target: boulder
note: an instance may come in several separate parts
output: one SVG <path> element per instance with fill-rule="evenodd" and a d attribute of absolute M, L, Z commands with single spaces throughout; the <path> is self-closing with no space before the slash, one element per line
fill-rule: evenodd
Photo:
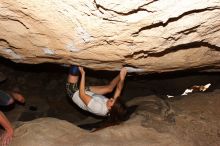
<path fill-rule="evenodd" d="M 117 125 L 103 128 L 93 132 L 81 129 L 75 125 L 66 121 L 54 118 L 42 118 L 31 121 L 14 124 L 15 128 L 14 136 L 10 146 L 114 146 L 181 146 L 195 146 L 199 145 L 204 146 L 211 145 L 216 146 L 220 144 L 219 137 L 219 122 L 220 116 L 218 116 L 220 90 L 216 90 L 215 92 L 193 94 L 174 102 L 169 102 L 168 100 L 164 100 L 154 95 L 137 97 L 127 102 L 127 106 L 130 107 L 136 105 L 137 107 L 128 120 Z"/>
<path fill-rule="evenodd" d="M 15 62 L 35 64 L 48 62 L 67 65 L 74 64 L 85 66 L 92 69 L 115 70 L 119 70 L 122 65 L 131 66 L 139 72 L 151 73 L 152 72 L 164 72 L 199 68 L 206 70 L 218 70 L 220 66 L 220 0 L 195 0 L 191 1 L 181 0 L 169 0 L 169 3 L 165 0 L 136 0 L 126 1 L 110 0 L 112 1 L 100 0 L 89 1 L 83 0 L 74 1 L 64 0 L 37 0 L 1 0 L 0 5 L 0 56 L 7 58 Z"/>

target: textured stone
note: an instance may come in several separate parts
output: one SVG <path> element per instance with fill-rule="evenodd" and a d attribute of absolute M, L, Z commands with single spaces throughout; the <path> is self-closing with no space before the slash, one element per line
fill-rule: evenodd
<path fill-rule="evenodd" d="M 138 125 L 140 121 L 132 121 L 132 124 L 128 124 L 123 125 L 111 127 L 92 133 L 81 129 L 72 124 L 62 120 L 51 118 L 42 118 L 36 120 L 24 123 L 24 124 L 16 129 L 14 137 L 10 146 L 65 146 L 96 146 L 94 145 L 103 146 L 119 145 L 134 146 L 132 145 L 140 146 L 147 145 L 156 146 L 160 146 L 173 145 L 180 146 L 184 143 L 174 137 L 170 134 L 166 133 L 160 133 L 152 129 L 148 129 L 139 125 Z M 138 124 L 134 123 L 137 122 Z"/>
<path fill-rule="evenodd" d="M 61 64 L 79 64 L 94 69 L 115 70 L 119 70 L 122 65 L 127 65 L 141 69 L 145 72 L 164 72 L 197 68 L 212 69 L 220 69 L 220 1 L 218 0 L 169 0 L 169 2 L 165 0 L 133 0 L 127 1 L 109 0 L 98 0 L 90 1 L 80 0 L 76 1 L 62 0 L 37 0 L 1 0 L 0 5 L 0 55 L 16 62 L 29 63 L 38 63 L 51 62 Z"/>
<path fill-rule="evenodd" d="M 219 146 L 220 142 L 219 135 L 218 137 L 220 123 L 219 108 L 220 99 L 219 101 L 220 90 L 216 90 L 213 92 L 201 93 L 197 93 L 189 95 L 185 98 L 171 102 L 165 101 L 154 95 L 142 97 L 136 97 L 126 103 L 130 107 L 136 105 L 138 106 L 128 120 L 118 125 L 108 127 L 94 132 L 90 132 L 79 128 L 71 123 L 61 120 L 53 118 L 43 118 L 17 124 L 12 142 L 10 146 L 196 146 L 198 145 L 205 146 L 209 145 L 214 146 Z M 174 120 L 170 120 L 173 116 Z"/>

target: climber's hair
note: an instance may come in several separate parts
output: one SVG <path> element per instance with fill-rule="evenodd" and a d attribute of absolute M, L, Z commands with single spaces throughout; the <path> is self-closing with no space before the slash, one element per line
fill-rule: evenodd
<path fill-rule="evenodd" d="M 107 121 L 113 124 L 118 124 L 123 121 L 127 120 L 128 116 L 127 118 L 127 108 L 125 104 L 120 100 L 120 96 L 119 99 L 118 97 L 114 104 L 111 108 L 108 114 L 108 116 Z"/>

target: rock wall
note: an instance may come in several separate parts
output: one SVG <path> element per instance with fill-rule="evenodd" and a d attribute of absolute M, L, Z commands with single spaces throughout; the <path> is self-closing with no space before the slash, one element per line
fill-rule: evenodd
<path fill-rule="evenodd" d="M 137 0 L 123 1 L 113 0 L 109 1 L 105 0 L 95 0 L 91 1 L 81 0 L 76 1 L 62 0 L 1 0 L 0 5 L 0 56 L 11 59 L 16 62 L 29 63 L 33 64 L 40 63 L 49 62 L 61 64 L 78 64 L 94 69 L 115 70 L 119 70 L 123 64 L 138 68 L 138 71 L 151 72 L 163 72 L 188 69 L 196 68 L 213 69 L 220 69 L 220 0 L 169 0 L 169 2 L 165 0 Z"/>

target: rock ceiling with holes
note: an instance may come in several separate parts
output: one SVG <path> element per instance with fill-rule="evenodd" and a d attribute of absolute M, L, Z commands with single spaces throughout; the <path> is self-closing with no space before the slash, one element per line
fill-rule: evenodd
<path fill-rule="evenodd" d="M 94 69 L 119 70 L 122 65 L 129 65 L 136 69 L 136 71 L 153 72 L 163 72 L 199 68 L 203 68 L 211 70 L 216 70 L 220 68 L 220 0 L 168 0 L 138 0 L 129 0 L 125 1 L 113 0 L 93 0 L 89 1 L 85 0 L 7 0 L 1 0 L 0 5 L 0 56 L 4 57 L 16 62 L 35 64 L 47 62 L 62 64 L 78 64 Z"/>

